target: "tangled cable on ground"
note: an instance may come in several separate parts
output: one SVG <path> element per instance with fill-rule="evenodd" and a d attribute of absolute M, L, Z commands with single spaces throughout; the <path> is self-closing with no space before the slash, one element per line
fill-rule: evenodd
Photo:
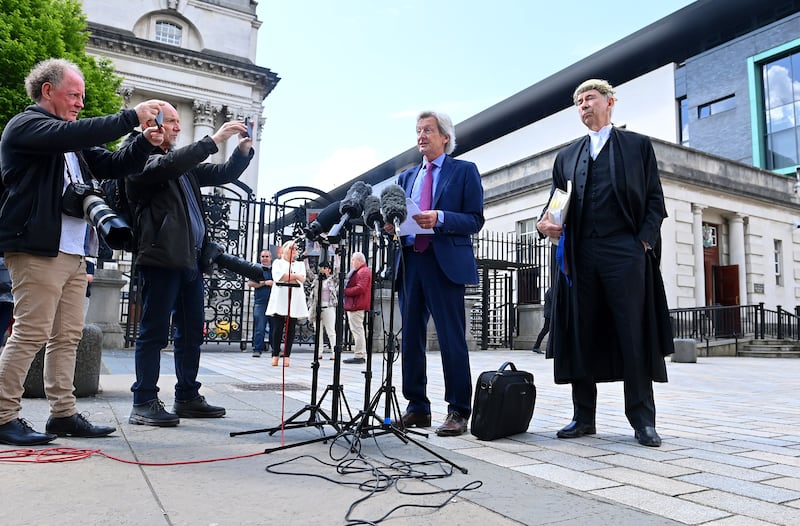
<path fill-rule="evenodd" d="M 347 526 L 364 525 L 376 525 L 403 509 L 411 508 L 433 510 L 441 509 L 464 492 L 476 490 L 483 485 L 483 481 L 475 480 L 456 488 L 421 492 L 410 491 L 402 487 L 402 483 L 408 481 L 427 481 L 445 478 L 453 475 L 453 466 L 443 461 L 430 460 L 415 462 L 406 461 L 387 455 L 373 435 L 372 441 L 388 462 L 369 459 L 362 454 L 362 440 L 352 433 L 343 433 L 333 438 L 330 447 L 331 459 L 337 460 L 334 454 L 334 447 L 338 445 L 344 447 L 344 455 L 338 456 L 338 462 L 330 463 L 310 455 L 302 455 L 268 465 L 265 470 L 270 473 L 291 476 L 302 476 L 322 479 L 338 485 L 355 487 L 367 494 L 351 503 L 345 516 Z M 434 504 L 428 504 L 411 502 L 398 504 L 379 517 L 371 519 L 354 518 L 355 510 L 361 504 L 392 487 L 401 495 L 412 497 L 428 497 L 438 495 L 447 495 L 442 501 Z M 291 471 L 290 466 L 294 463 L 309 459 L 323 466 L 332 468 L 340 475 L 355 475 L 364 474 L 367 478 L 360 480 L 349 481 L 338 479 L 319 473 L 310 472 L 304 465 L 303 471 Z"/>

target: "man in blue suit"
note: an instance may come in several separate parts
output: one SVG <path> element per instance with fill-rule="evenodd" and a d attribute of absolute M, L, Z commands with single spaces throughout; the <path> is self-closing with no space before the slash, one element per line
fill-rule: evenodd
<path fill-rule="evenodd" d="M 400 174 L 398 183 L 422 211 L 411 218 L 423 229 L 432 229 L 432 234 L 402 235 L 402 263 L 397 279 L 402 320 L 402 366 L 403 394 L 408 401 L 407 409 L 402 418 L 403 427 L 429 427 L 431 423 L 430 402 L 426 393 L 426 332 L 429 318 L 433 317 L 441 353 L 445 384 L 445 399 L 448 404 L 448 417 L 436 431 L 439 436 L 457 436 L 465 433 L 471 410 L 472 386 L 468 350 L 466 342 L 465 285 L 478 283 L 477 267 L 470 236 L 478 232 L 484 224 L 483 207 L 483 191 L 480 175 L 475 164 L 450 157 L 456 146 L 455 130 L 450 118 L 445 114 L 427 111 L 418 115 L 416 131 L 418 148 L 423 157 L 422 163 Z"/>

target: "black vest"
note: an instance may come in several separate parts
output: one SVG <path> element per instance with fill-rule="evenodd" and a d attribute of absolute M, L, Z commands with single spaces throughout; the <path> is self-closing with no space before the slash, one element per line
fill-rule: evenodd
<path fill-rule="evenodd" d="M 629 232 L 629 228 L 626 223 L 614 191 L 610 162 L 611 142 L 610 138 L 603 147 L 595 160 L 590 160 L 582 208 L 580 230 L 580 237 L 604 237 Z M 618 180 L 618 184 L 625 184 Z M 624 192 L 624 188 L 619 189 Z"/>

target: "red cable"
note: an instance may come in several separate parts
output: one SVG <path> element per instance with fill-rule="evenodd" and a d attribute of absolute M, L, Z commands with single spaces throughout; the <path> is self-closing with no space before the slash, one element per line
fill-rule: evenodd
<path fill-rule="evenodd" d="M 227 457 L 168 462 L 148 462 L 125 459 L 111 455 L 96 449 L 85 449 L 61 447 L 39 449 L 16 449 L 0 450 L 0 462 L 17 463 L 39 463 L 66 462 L 86 459 L 95 454 L 118 462 L 144 466 L 169 466 L 198 464 L 249 458 L 265 454 L 265 452 L 253 453 Z"/>

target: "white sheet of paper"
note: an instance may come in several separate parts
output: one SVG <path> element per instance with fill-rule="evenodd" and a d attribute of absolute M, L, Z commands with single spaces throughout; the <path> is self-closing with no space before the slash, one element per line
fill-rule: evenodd
<path fill-rule="evenodd" d="M 428 228 L 430 229 L 421 228 L 412 217 L 422 212 L 417 205 L 413 202 L 411 198 L 407 198 L 406 204 L 407 208 L 407 216 L 400 226 L 400 235 L 419 234 L 433 234 L 435 230 Z"/>

